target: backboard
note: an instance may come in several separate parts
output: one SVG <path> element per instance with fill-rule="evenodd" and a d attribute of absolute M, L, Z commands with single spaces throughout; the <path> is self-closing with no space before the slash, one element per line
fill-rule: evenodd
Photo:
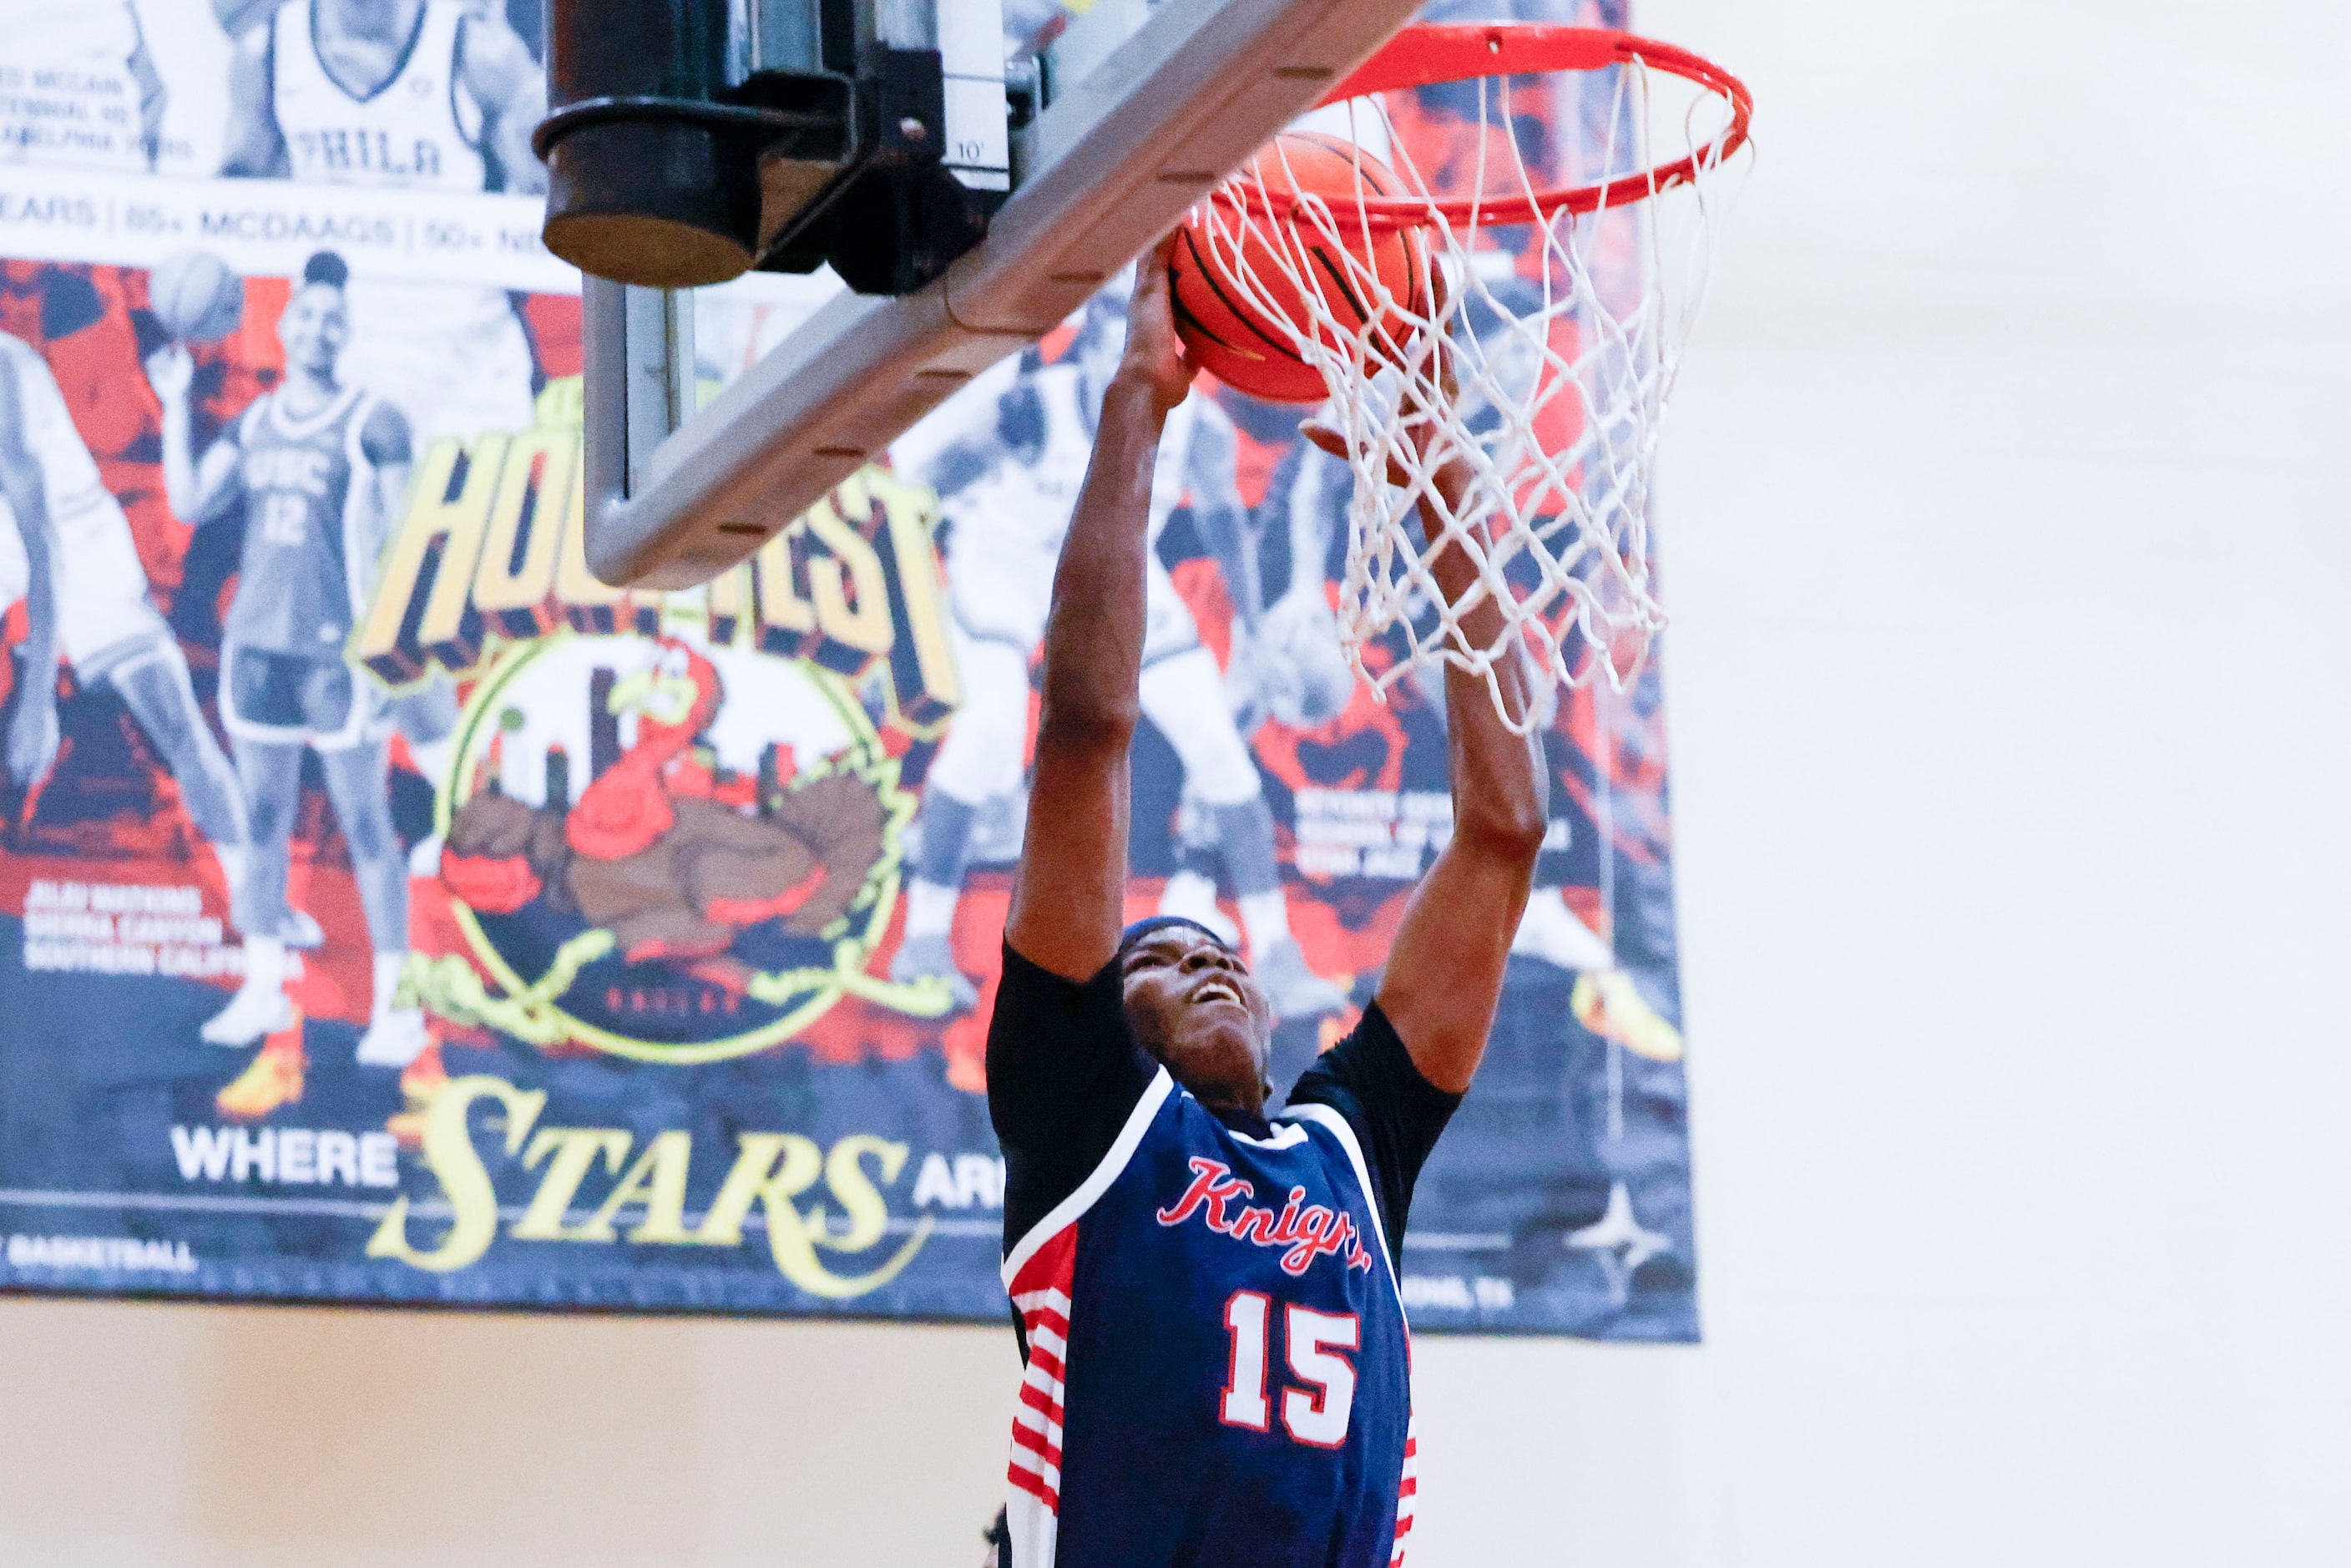
<path fill-rule="evenodd" d="M 1009 194 L 984 220 L 986 235 L 928 283 L 895 297 L 840 292 L 705 409 L 690 411 L 691 315 L 675 298 L 592 277 L 587 281 L 587 559 L 598 577 L 611 584 L 667 590 L 699 583 L 746 558 L 977 373 L 1050 330 L 1214 186 L 1410 20 L 1419 0 L 1096 0 L 1043 62 L 1040 110 L 1006 142 Z M 890 0 L 870 8 L 877 22 L 948 55 L 949 36 L 970 36 L 966 0 Z M 952 172 L 976 191 L 991 172 L 985 157 Z M 968 128 L 1002 102 L 1001 94 L 960 116 Z M 947 74 L 972 69 L 968 43 Z M 995 19 L 1000 0 L 969 6 Z"/>

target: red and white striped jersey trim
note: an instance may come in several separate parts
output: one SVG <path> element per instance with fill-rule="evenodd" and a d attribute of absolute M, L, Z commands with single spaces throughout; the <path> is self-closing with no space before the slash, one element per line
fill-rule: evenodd
<path fill-rule="evenodd" d="M 1165 1067 L 1158 1070 L 1101 1163 L 1073 1192 L 1010 1247 L 999 1270 L 1008 1292 L 1019 1293 L 1019 1281 L 1035 1252 L 1071 1227 L 1103 1196 L 1124 1170 L 1162 1105 L 1176 1089 Z"/>
<path fill-rule="evenodd" d="M 1023 1322 L 1029 1353 L 1013 1417 L 1009 1480 L 1015 1503 L 1052 1517 L 1058 1514 L 1068 1338 L 1076 1240 L 1075 1227 L 1069 1227 L 1049 1240 L 1026 1261 L 1010 1297 Z M 1016 1561 L 1026 1563 L 1036 1559 L 1016 1553 Z"/>
<path fill-rule="evenodd" d="M 1176 1088 L 1165 1068 L 1158 1071 L 1102 1162 L 1078 1188 L 1011 1248 L 1002 1268 L 1008 1295 L 1022 1322 L 1029 1354 L 1013 1416 L 1007 1508 L 1014 1568 L 1051 1568 L 1056 1557 L 1068 1353 L 1079 1220 L 1120 1176 L 1163 1104 Z"/>
<path fill-rule="evenodd" d="M 1416 1507 L 1416 1416 L 1407 1420 L 1407 1436 L 1401 1475 L 1391 1568 L 1401 1568 L 1405 1559 L 1408 1537 L 1412 1528 Z"/>

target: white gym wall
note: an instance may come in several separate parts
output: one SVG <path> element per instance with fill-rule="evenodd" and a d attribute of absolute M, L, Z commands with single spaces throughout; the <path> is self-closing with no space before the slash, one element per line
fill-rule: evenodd
<path fill-rule="evenodd" d="M 1992 0 L 1962 7 L 1865 0 L 1646 0 L 1642 26 L 1741 68 L 1759 92 L 1761 152 L 1669 431 L 1663 506 L 1675 629 L 1668 649 L 1707 1345 L 1648 1350 L 1534 1341 L 1423 1341 L 1424 1503 L 1416 1568 L 1885 1568 L 2338 1564 L 2351 1559 L 2351 1034 L 2338 994 L 2351 944 L 2351 112 L 2337 79 L 2351 32 L 2339 7 L 2268 0 Z M 790 1568 L 972 1568 L 995 1489 L 1013 1352 L 1008 1332 L 341 1314 L 0 1301 L 0 1564 L 787 1565 Z"/>

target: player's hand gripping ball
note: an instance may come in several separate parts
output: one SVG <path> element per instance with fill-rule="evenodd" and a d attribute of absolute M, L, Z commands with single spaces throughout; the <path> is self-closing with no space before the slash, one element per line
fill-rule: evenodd
<path fill-rule="evenodd" d="M 159 349 L 146 360 L 144 367 L 151 384 L 161 401 L 168 406 L 187 397 L 193 382 L 194 365 L 192 356 L 184 346 L 173 341 Z"/>
<path fill-rule="evenodd" d="M 1164 418 L 1187 397 L 1198 368 L 1176 326 L 1171 300 L 1171 254 L 1176 236 L 1167 235 L 1138 268 L 1128 310 L 1120 375 L 1131 377 L 1148 390 L 1156 412 Z"/>
<path fill-rule="evenodd" d="M 220 258 L 202 251 L 187 251 L 168 257 L 151 272 L 148 281 L 149 306 L 158 324 L 174 343 L 216 342 L 236 329 L 242 319 L 244 295 L 242 280 Z"/>
<path fill-rule="evenodd" d="M 1416 231 L 1369 222 L 1357 205 L 1358 195 L 1387 199 L 1413 194 L 1394 171 L 1352 141 L 1318 132 L 1284 132 L 1179 226 L 1170 264 L 1176 319 L 1191 361 L 1233 388 L 1268 402 L 1317 403 L 1331 394 L 1321 373 L 1299 355 L 1298 339 L 1309 336 L 1341 352 L 1369 324 L 1373 353 L 1398 358 L 1415 332 L 1414 319 L 1429 316 L 1428 269 Z M 1328 214 L 1328 225 L 1304 208 L 1279 217 L 1261 205 L 1267 196 L 1305 198 Z M 1315 309 L 1304 294 L 1310 287 L 1328 315 Z M 1265 236 L 1279 232 L 1287 243 L 1277 249 Z"/>

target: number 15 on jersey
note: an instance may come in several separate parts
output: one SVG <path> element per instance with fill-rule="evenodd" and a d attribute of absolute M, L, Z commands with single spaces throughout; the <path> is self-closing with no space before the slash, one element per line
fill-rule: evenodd
<path fill-rule="evenodd" d="M 1280 1311 L 1283 1350 L 1289 1371 L 1298 1381 L 1280 1391 L 1281 1425 L 1293 1441 L 1318 1448 L 1338 1448 L 1346 1437 L 1356 1382 L 1354 1364 L 1344 1353 L 1360 1348 L 1360 1320 L 1354 1313 L 1330 1313 L 1289 1302 Z M 1270 1423 L 1269 1337 L 1277 1305 L 1267 1293 L 1240 1290 L 1228 1298 L 1224 1316 L 1230 1341 L 1230 1369 L 1218 1416 L 1225 1425 L 1267 1432 Z"/>

